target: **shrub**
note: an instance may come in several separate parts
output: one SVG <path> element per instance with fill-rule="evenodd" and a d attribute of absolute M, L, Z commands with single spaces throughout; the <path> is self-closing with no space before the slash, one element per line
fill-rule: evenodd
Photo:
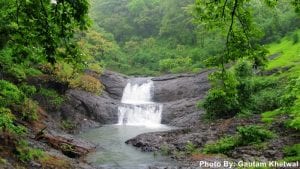
<path fill-rule="evenodd" d="M 298 79 L 291 79 L 285 90 L 285 94 L 281 97 L 281 105 L 282 103 L 281 111 L 289 114 L 290 118 L 287 123 L 287 126 L 293 128 L 297 130 L 300 130 L 300 112 L 299 114 L 300 106 L 300 78 L 296 78 Z"/>
<path fill-rule="evenodd" d="M 42 158 L 44 154 L 44 152 L 40 149 L 31 148 L 28 143 L 28 142 L 24 140 L 20 140 L 17 145 L 16 148 L 18 158 L 23 162 L 29 162 L 29 161 Z"/>
<path fill-rule="evenodd" d="M 5 108 L 1 107 L 0 108 L 0 131 L 4 132 L 8 132 L 14 134 L 19 134 L 19 135 L 24 133 L 25 132 L 25 128 L 18 126 L 14 124 L 14 120 L 15 118 L 11 112 L 10 109 Z"/>
<path fill-rule="evenodd" d="M 266 89 L 258 92 L 251 96 L 251 104 L 250 109 L 251 109 L 253 113 L 260 113 L 274 110 L 280 107 L 281 105 L 280 99 L 281 93 L 280 89 L 276 90 L 272 89 Z"/>
<path fill-rule="evenodd" d="M 37 90 L 36 90 L 35 86 L 29 85 L 23 83 L 23 84 L 20 85 L 19 88 L 27 97 L 31 97 L 34 93 L 35 94 Z"/>
<path fill-rule="evenodd" d="M 208 144 L 205 145 L 202 151 L 205 153 L 225 153 L 239 146 L 244 146 L 255 143 L 260 143 L 272 138 L 275 136 L 271 131 L 267 130 L 260 126 L 252 125 L 244 127 L 239 127 L 236 135 L 224 137 L 214 143 Z"/>
<path fill-rule="evenodd" d="M 13 77 L 17 79 L 18 81 L 22 81 L 22 80 L 26 79 L 26 75 L 25 71 L 26 67 L 25 69 L 22 65 L 16 64 L 14 66 L 10 67 L 7 71 L 8 74 Z"/>
<path fill-rule="evenodd" d="M 73 77 L 75 73 L 74 69 L 72 65 L 65 62 L 59 62 L 55 64 L 53 73 L 59 82 L 65 83 L 69 83 Z"/>
<path fill-rule="evenodd" d="M 299 36 L 297 32 L 293 34 L 293 44 L 297 44 L 299 41 Z"/>
<path fill-rule="evenodd" d="M 177 73 L 191 71 L 192 65 L 192 59 L 189 57 L 178 57 L 174 59 L 163 59 L 159 61 L 159 66 L 161 71 L 168 72 Z"/>
<path fill-rule="evenodd" d="M 233 149 L 238 146 L 239 142 L 238 138 L 233 136 L 226 136 L 228 137 L 224 137 L 214 143 L 204 145 L 203 152 L 206 153 L 224 153 L 228 152 L 228 151 Z"/>
<path fill-rule="evenodd" d="M 14 104 L 17 104 L 21 103 L 24 99 L 24 94 L 13 84 L 9 82 L 4 80 L 0 80 L 0 107 L 5 107 L 10 106 Z"/>
<path fill-rule="evenodd" d="M 171 154 L 171 150 L 168 146 L 168 145 L 165 144 L 160 147 L 160 151 L 161 155 L 162 155 L 166 156 Z"/>
<path fill-rule="evenodd" d="M 30 99 L 26 98 L 21 106 L 21 109 L 22 119 L 29 121 L 33 121 L 38 119 L 38 109 L 39 107 L 37 102 L 32 100 L 33 99 Z"/>
<path fill-rule="evenodd" d="M 89 69 L 99 74 L 100 74 L 104 71 L 103 70 L 102 66 L 98 63 L 91 63 L 88 65 L 88 69 Z"/>
<path fill-rule="evenodd" d="M 282 114 L 282 110 L 281 112 L 280 109 L 277 109 L 273 111 L 268 111 L 263 113 L 262 116 L 262 121 L 266 123 L 272 123 L 277 115 Z"/>
<path fill-rule="evenodd" d="M 92 93 L 99 94 L 100 94 L 103 89 L 103 85 L 101 84 L 99 80 L 89 75 L 80 75 L 79 77 L 75 79 L 70 82 L 70 87 L 73 88 L 78 88 Z"/>
<path fill-rule="evenodd" d="M 212 89 L 210 89 L 204 101 L 198 105 L 203 107 L 206 111 L 206 115 L 207 117 L 212 119 L 217 118 L 226 118 L 231 117 L 237 114 L 240 110 L 239 104 L 238 101 L 238 97 L 236 88 L 238 84 L 238 82 L 235 77 L 234 73 L 230 71 L 222 73 L 223 72 L 215 72 L 209 77 L 212 82 Z M 221 80 L 218 79 L 223 79 Z"/>
<path fill-rule="evenodd" d="M 67 160 L 63 158 L 55 156 L 46 155 L 44 156 L 43 157 L 39 159 L 40 164 L 41 162 L 42 168 L 50 168 L 67 169 L 71 169 L 73 168 Z"/>
<path fill-rule="evenodd" d="M 239 112 L 238 103 L 237 98 L 234 96 L 226 93 L 224 90 L 220 89 L 211 89 L 205 99 L 204 102 L 200 103 L 199 106 L 203 106 L 205 108 L 206 112 L 206 117 L 210 119 L 221 118 L 226 118 L 234 116 L 235 114 Z"/>
<path fill-rule="evenodd" d="M 234 72 L 236 76 L 236 77 L 241 78 L 245 78 L 250 77 L 254 75 L 253 72 L 253 64 L 249 61 L 245 59 L 240 59 L 234 66 Z"/>
<path fill-rule="evenodd" d="M 55 106 L 56 107 L 60 106 L 64 101 L 64 98 L 59 94 L 55 90 L 51 89 L 40 88 L 38 92 L 38 93 L 47 98 L 47 99 L 50 104 Z"/>
<path fill-rule="evenodd" d="M 260 143 L 272 138 L 275 136 L 271 131 L 267 130 L 260 126 L 254 125 L 249 125 L 251 126 L 241 127 L 237 128 L 240 142 L 239 144 L 243 145 L 247 145 L 251 143 Z"/>
<path fill-rule="evenodd" d="M 188 141 L 185 147 L 186 153 L 189 154 L 194 154 L 199 152 L 199 150 L 196 145 L 189 141 Z"/>
<path fill-rule="evenodd" d="M 63 129 L 67 130 L 71 130 L 75 129 L 76 126 L 72 121 L 68 120 L 63 120 L 61 123 L 62 130 Z"/>
<path fill-rule="evenodd" d="M 293 144 L 295 145 L 285 147 L 284 150 L 284 158 L 285 156 L 284 160 L 289 161 L 299 161 L 300 159 L 300 144 Z"/>

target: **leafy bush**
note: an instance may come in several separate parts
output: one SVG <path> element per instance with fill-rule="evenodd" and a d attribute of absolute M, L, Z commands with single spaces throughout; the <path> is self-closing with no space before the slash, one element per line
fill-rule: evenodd
<path fill-rule="evenodd" d="M 18 143 L 17 147 L 16 145 L 17 154 L 18 158 L 23 162 L 29 162 L 29 161 L 42 158 L 44 156 L 44 152 L 40 149 L 31 148 L 28 143 L 28 142 L 24 140 L 20 140 Z"/>
<path fill-rule="evenodd" d="M 236 87 L 238 95 L 238 101 L 240 105 L 240 109 L 244 111 L 248 109 L 249 105 L 251 105 L 250 98 L 253 93 L 254 84 L 253 79 L 253 74 L 254 76 L 253 69 L 253 64 L 249 61 L 245 59 L 241 59 L 234 65 L 233 69 L 235 76 L 238 82 L 238 84 Z"/>
<path fill-rule="evenodd" d="M 300 78 L 298 78 L 291 80 L 291 81 L 287 88 L 289 89 L 287 90 L 291 93 L 290 95 L 292 96 L 289 96 L 295 100 L 289 105 L 291 113 L 290 112 L 291 119 L 288 124 L 291 127 L 295 129 L 300 130 L 300 95 Z"/>
<path fill-rule="evenodd" d="M 25 132 L 25 128 L 18 126 L 14 124 L 14 120 L 15 118 L 11 112 L 10 109 L 5 108 L 1 107 L 0 108 L 0 131 L 4 132 L 8 132 L 14 134 L 19 134 L 19 135 L 24 133 Z"/>
<path fill-rule="evenodd" d="M 62 122 L 61 120 L 61 125 L 62 129 L 68 130 L 72 130 L 75 129 L 76 126 L 72 121 L 68 120 L 63 120 Z"/>
<path fill-rule="evenodd" d="M 281 112 L 280 109 L 277 109 L 273 111 L 268 111 L 263 113 L 262 116 L 262 121 L 266 123 L 272 123 L 277 115 L 282 114 L 282 110 Z"/>
<path fill-rule="evenodd" d="M 238 130 L 237 135 L 224 137 L 214 143 L 208 144 L 205 145 L 202 151 L 205 153 L 225 153 L 235 148 L 240 146 L 244 146 L 255 143 L 260 143 L 272 138 L 275 136 L 271 131 L 267 130 L 260 126 L 252 125 L 244 127 L 240 127 L 236 130 Z"/>
<path fill-rule="evenodd" d="M 300 144 L 293 144 L 295 145 L 285 147 L 284 150 L 284 158 L 285 156 L 284 160 L 289 161 L 299 161 L 300 159 Z"/>
<path fill-rule="evenodd" d="M 98 63 L 91 63 L 88 65 L 88 69 L 89 69 L 99 74 L 100 74 L 104 71 L 103 70 L 102 66 Z"/>
<path fill-rule="evenodd" d="M 36 90 L 35 86 L 24 84 L 26 83 L 24 83 L 20 85 L 19 88 L 27 97 L 31 97 L 32 95 L 36 93 L 37 89 Z"/>
<path fill-rule="evenodd" d="M 209 90 L 209 91 L 204 101 L 198 104 L 198 106 L 202 106 L 206 111 L 206 116 L 211 119 L 216 118 L 226 118 L 231 117 L 238 113 L 240 109 L 238 101 L 237 92 L 236 88 L 238 83 L 233 73 L 231 72 L 225 72 L 225 74 L 223 77 L 223 81 L 218 80 L 222 74 L 221 72 L 216 72 L 209 76 L 212 81 L 213 88 Z"/>
<path fill-rule="evenodd" d="M 191 58 L 187 57 L 177 57 L 179 58 L 171 59 L 164 59 L 159 61 L 159 66 L 161 71 L 166 72 L 170 71 L 170 72 L 174 73 L 187 72 L 191 71 L 192 66 L 192 62 Z"/>
<path fill-rule="evenodd" d="M 297 32 L 293 34 L 293 44 L 297 44 L 299 41 L 299 36 Z"/>
<path fill-rule="evenodd" d="M 295 78 L 297 79 L 291 79 L 289 83 L 286 87 L 284 91 L 284 94 L 280 97 L 280 101 L 282 108 L 281 106 L 279 110 L 277 110 L 281 112 L 278 114 L 288 114 L 290 118 L 287 121 L 287 126 L 293 128 L 297 130 L 300 130 L 300 112 L 299 114 L 300 106 L 300 78 Z"/>
<path fill-rule="evenodd" d="M 171 150 L 168 146 L 168 145 L 165 144 L 160 147 L 160 151 L 161 155 L 162 155 L 166 156 L 171 154 Z"/>
<path fill-rule="evenodd" d="M 38 93 L 47 98 L 48 102 L 53 105 L 57 107 L 61 105 L 64 101 L 64 99 L 61 95 L 57 93 L 58 92 L 52 89 L 40 88 L 38 92 Z"/>
<path fill-rule="evenodd" d="M 254 75 L 253 72 L 253 64 L 248 60 L 244 59 L 240 59 L 234 66 L 234 72 L 236 76 L 236 77 L 241 78 L 250 77 Z"/>
<path fill-rule="evenodd" d="M 236 130 L 238 130 L 239 139 L 240 143 L 239 144 L 243 145 L 247 145 L 251 143 L 258 143 L 263 142 L 274 137 L 275 136 L 271 131 L 267 130 L 260 126 L 255 125 L 251 125 L 249 126 L 244 127 L 240 127 Z"/>
<path fill-rule="evenodd" d="M 72 65 L 65 62 L 59 62 L 55 64 L 54 68 L 53 73 L 57 79 L 59 81 L 63 83 L 69 83 L 73 77 L 75 73 L 74 69 Z"/>
<path fill-rule="evenodd" d="M 38 109 L 39 107 L 37 102 L 32 100 L 33 99 L 30 99 L 26 98 L 21 106 L 21 109 L 22 119 L 29 121 L 34 121 L 38 119 Z"/>
<path fill-rule="evenodd" d="M 230 136 L 226 136 L 228 137 L 224 137 L 214 143 L 204 145 L 203 152 L 206 153 L 224 153 L 228 152 L 228 151 L 233 149 L 238 146 L 239 142 L 238 138 L 236 137 Z"/>
<path fill-rule="evenodd" d="M 21 65 L 17 64 L 13 66 L 8 69 L 7 72 L 9 75 L 15 78 L 20 81 L 24 80 L 25 78 L 26 80 L 26 74 L 24 70 L 27 68 L 25 68 Z"/>
<path fill-rule="evenodd" d="M 260 113 L 274 110 L 280 107 L 281 106 L 280 97 L 282 93 L 281 93 L 280 89 L 276 90 L 272 89 L 264 89 L 266 90 L 262 90 L 256 93 L 251 96 L 251 104 L 250 109 L 251 109 L 253 113 Z"/>
<path fill-rule="evenodd" d="M 89 75 L 80 75 L 79 77 L 75 79 L 70 82 L 70 87 L 73 88 L 78 88 L 92 93 L 99 94 L 100 94 L 103 89 L 103 85 L 101 84 L 99 80 Z"/>
<path fill-rule="evenodd" d="M 199 150 L 196 145 L 189 141 L 188 141 L 185 147 L 186 153 L 190 154 L 194 154 L 199 152 Z"/>
<path fill-rule="evenodd" d="M 24 94 L 13 84 L 9 82 L 4 80 L 0 80 L 0 107 L 5 107 L 10 106 L 14 104 L 17 104 L 21 103 L 24 99 Z"/>

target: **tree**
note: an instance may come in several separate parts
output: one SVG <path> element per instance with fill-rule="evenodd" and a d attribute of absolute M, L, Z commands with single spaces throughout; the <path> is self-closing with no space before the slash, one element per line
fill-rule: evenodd
<path fill-rule="evenodd" d="M 234 75 L 231 70 L 226 70 L 226 68 L 235 63 L 238 59 L 245 58 L 251 60 L 255 68 L 263 65 L 267 61 L 266 57 L 267 51 L 264 46 L 259 43 L 261 35 L 253 20 L 253 1 L 249 0 L 196 0 L 195 9 L 196 15 L 196 19 L 199 23 L 208 28 L 213 30 L 218 29 L 224 33 L 225 40 L 224 45 L 224 52 L 210 59 L 210 65 L 217 66 L 222 70 L 218 70 L 211 75 L 210 79 L 213 83 L 212 87 L 202 105 L 207 110 L 207 114 L 211 117 L 230 117 L 242 111 L 246 105 L 242 102 L 248 99 L 251 92 L 251 84 L 247 82 L 244 75 L 237 73 Z M 267 7 L 273 7 L 277 5 L 277 0 L 264 0 Z M 296 7 L 297 12 L 299 9 L 299 0 L 292 0 L 292 4 Z M 237 68 L 247 68 L 249 64 L 242 64 Z"/>
<path fill-rule="evenodd" d="M 0 31 L 7 34 L 1 38 L 1 43 L 2 49 L 5 45 L 15 49 L 12 57 L 16 58 L 15 61 L 21 62 L 25 59 L 30 57 L 30 53 L 25 48 L 41 48 L 43 55 L 47 61 L 54 63 L 57 59 L 57 49 L 60 47 L 64 47 L 68 49 L 72 46 L 71 39 L 73 36 L 74 32 L 77 28 L 84 29 L 89 25 L 89 20 L 87 15 L 88 11 L 88 1 L 86 0 L 75 1 L 71 0 L 58 0 L 53 2 L 42 0 L 20 0 L 10 1 L 0 0 L 1 7 L 0 26 Z"/>

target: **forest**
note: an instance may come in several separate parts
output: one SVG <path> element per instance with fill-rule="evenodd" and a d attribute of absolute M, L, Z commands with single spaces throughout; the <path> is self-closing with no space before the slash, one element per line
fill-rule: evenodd
<path fill-rule="evenodd" d="M 270 160 L 282 162 L 300 162 L 300 0 L 8 0 L 0 0 L 0 147 L 0 168 L 97 168 L 98 163 L 84 159 L 91 152 L 99 150 L 89 143 L 75 140 L 90 129 L 117 123 L 120 114 L 126 83 L 135 78 L 151 78 L 154 84 L 151 104 L 161 99 L 163 107 L 159 123 L 188 129 L 189 138 L 179 143 L 181 130 L 174 130 L 175 135 L 162 134 L 154 138 L 165 138 L 164 143 L 142 143 L 152 148 L 144 150 L 172 158 L 180 164 L 196 163 L 200 160 L 209 159 L 213 161 L 218 158 L 234 160 L 240 159 L 251 161 Z M 202 77 L 208 80 L 197 84 L 195 88 L 188 81 L 168 85 L 169 89 L 155 97 L 156 92 L 165 80 L 195 77 Z M 198 89 L 205 83 L 209 87 L 198 94 Z M 142 144 L 132 143 L 131 138 L 125 142 L 140 148 Z M 171 123 L 173 115 L 184 122 Z M 188 121 L 182 120 L 190 117 L 191 110 L 197 116 Z M 247 159 L 235 157 L 234 153 L 247 155 Z M 203 137 L 198 136 L 201 128 L 205 128 Z M 137 88 L 132 90 L 134 95 L 140 96 Z M 166 113 L 165 107 L 175 111 L 170 114 Z M 218 130 L 213 134 L 205 135 L 213 129 Z M 176 93 L 174 99 L 167 93 Z M 109 108 L 101 108 L 110 102 Z M 181 104 L 187 104 L 181 108 L 175 107 Z M 272 149 L 273 144 L 278 149 Z M 265 152 L 272 152 L 269 156 Z"/>

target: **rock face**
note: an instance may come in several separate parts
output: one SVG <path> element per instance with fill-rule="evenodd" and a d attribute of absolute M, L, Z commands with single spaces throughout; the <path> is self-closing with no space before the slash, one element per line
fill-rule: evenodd
<path fill-rule="evenodd" d="M 153 101 L 158 102 L 163 104 L 162 123 L 167 124 L 172 126 L 185 127 L 196 124 L 199 120 L 199 118 L 203 111 L 196 108 L 196 102 L 204 97 L 210 86 L 207 77 L 210 71 L 204 71 L 198 74 L 190 74 L 168 75 L 152 78 L 154 82 Z M 102 124 L 112 124 L 117 122 L 118 118 L 118 106 L 122 97 L 123 91 L 128 81 L 128 77 L 111 71 L 105 71 L 99 79 L 105 87 L 105 89 L 101 95 L 97 96 L 87 92 L 76 90 L 71 90 L 67 91 L 68 103 L 62 107 L 62 115 L 66 117 L 72 117 L 72 119 L 81 129 L 93 127 L 99 125 L 95 122 Z"/>
<path fill-rule="evenodd" d="M 67 92 L 67 96 L 69 101 L 67 105 L 62 108 L 62 110 L 66 113 L 62 114 L 66 116 L 78 115 L 78 117 L 82 115 L 87 118 L 94 121 L 99 122 L 102 124 L 109 124 L 117 122 L 117 109 L 119 102 L 120 101 L 110 98 L 106 92 L 105 92 L 100 96 L 96 96 L 90 93 L 78 90 L 70 90 Z"/>
<path fill-rule="evenodd" d="M 102 124 L 110 124 L 117 123 L 118 119 L 118 106 L 120 102 L 124 88 L 127 83 L 127 77 L 110 71 L 105 71 L 99 79 L 105 87 L 105 88 L 102 94 L 98 96 L 84 91 L 76 90 L 68 90 L 66 93 L 68 100 L 66 104 L 62 106 L 61 111 L 61 115 L 66 119 L 71 119 L 76 126 L 80 130 L 98 126 Z"/>
<path fill-rule="evenodd" d="M 206 95 L 206 93 L 210 87 L 208 79 L 208 74 L 212 71 L 203 71 L 198 74 L 189 74 L 171 75 L 167 75 L 159 77 L 151 78 L 154 82 L 154 90 L 153 101 L 163 103 L 162 123 L 167 124 L 172 126 L 185 127 L 192 126 L 199 121 L 200 115 L 203 114 L 203 111 L 196 108 L 196 103 Z"/>
<path fill-rule="evenodd" d="M 105 71 L 99 78 L 102 83 L 105 87 L 105 91 L 109 94 L 110 97 L 117 100 L 121 100 L 123 92 L 123 90 L 125 87 L 126 86 L 128 77 L 124 75 L 110 71 Z"/>

